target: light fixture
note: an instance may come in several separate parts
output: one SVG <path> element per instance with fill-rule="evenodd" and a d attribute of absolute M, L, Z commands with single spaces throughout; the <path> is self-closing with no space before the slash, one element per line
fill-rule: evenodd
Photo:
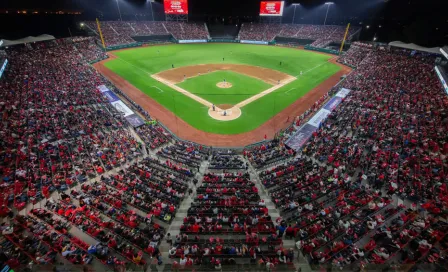
<path fill-rule="evenodd" d="M 83 27 L 84 25 L 84 23 L 80 23 L 80 26 Z"/>
<path fill-rule="evenodd" d="M 333 2 L 326 2 L 325 5 L 333 5 L 335 3 Z"/>
<path fill-rule="evenodd" d="M 365 27 L 368 29 L 371 27 L 368 25 Z"/>
<path fill-rule="evenodd" d="M 376 41 L 377 39 L 377 37 L 375 37 L 374 36 L 373 41 Z"/>

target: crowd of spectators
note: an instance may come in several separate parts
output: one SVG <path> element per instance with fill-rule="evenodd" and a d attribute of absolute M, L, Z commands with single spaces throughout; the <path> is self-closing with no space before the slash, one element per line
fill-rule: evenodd
<path fill-rule="evenodd" d="M 84 58 L 86 62 L 89 62 L 98 60 L 102 60 L 107 58 L 107 55 L 105 53 L 98 44 L 100 43 L 100 41 L 92 37 L 78 37 L 72 39 L 73 43 L 75 47 L 81 54 Z"/>
<path fill-rule="evenodd" d="M 272 41 L 276 36 L 283 37 L 310 40 L 316 40 L 315 46 L 319 47 L 323 47 L 332 42 L 340 42 L 343 40 L 346 28 L 345 26 L 319 25 L 282 24 L 249 23 L 246 23 L 242 25 L 239 35 L 241 40 L 243 40 Z M 361 29 L 357 27 L 351 27 L 347 36 L 347 40 L 349 40 Z"/>
<path fill-rule="evenodd" d="M 78 183 L 119 166 L 141 155 L 140 145 L 128 130 L 128 125 L 121 115 L 97 90 L 98 85 L 107 84 L 104 78 L 86 64 L 86 60 L 75 47 L 73 41 L 67 39 L 29 45 L 17 46 L 7 49 L 10 63 L 0 84 L 1 88 L 5 91 L 0 94 L 0 109 L 2 113 L 1 138 L 0 142 L 1 150 L 0 170 L 3 177 L 0 186 L 2 187 L 1 198 L 2 205 L 12 205 L 20 211 L 29 200 L 36 201 L 40 198 L 47 197 L 53 190 L 64 190 Z"/>
<path fill-rule="evenodd" d="M 320 48 L 324 48 L 329 45 L 332 41 L 332 39 L 326 38 L 320 38 L 314 41 L 314 42 L 310 44 L 311 46 Z"/>
<path fill-rule="evenodd" d="M 126 27 L 123 22 L 105 21 L 101 23 L 101 31 L 104 41 L 106 47 L 136 43 L 127 32 L 132 30 L 128 24 L 129 30 Z M 97 27 L 97 23 L 94 21 L 89 21 L 85 23 L 88 28 L 93 31 L 99 36 L 99 32 Z M 124 31 L 123 33 L 118 32 L 118 30 Z M 114 29 L 116 28 L 119 30 Z"/>
<path fill-rule="evenodd" d="M 352 42 L 350 46 L 349 50 L 342 55 L 338 60 L 338 62 L 354 67 L 357 67 L 361 62 L 372 51 L 372 46 L 373 45 L 360 42 Z"/>
<path fill-rule="evenodd" d="M 206 29 L 204 25 L 204 23 L 191 23 L 169 22 L 165 22 L 164 24 L 169 32 L 172 34 L 175 39 L 180 40 L 205 40 L 208 38 L 208 34 Z"/>
<path fill-rule="evenodd" d="M 196 196 L 183 221 L 180 232 L 173 241 L 169 254 L 171 258 L 181 258 L 174 263 L 182 268 L 198 265 L 220 269 L 222 264 L 235 264 L 237 259 L 241 259 L 240 263 L 246 261 L 252 263 L 260 263 L 270 269 L 274 266 L 280 264 L 286 265 L 291 264 L 294 259 L 294 251 L 290 249 L 284 249 L 281 245 L 281 240 L 284 222 L 275 225 L 269 215 L 266 205 L 259 195 L 255 183 L 250 180 L 250 175 L 246 172 L 232 172 L 237 170 L 230 167 L 222 174 L 210 173 L 204 175 L 201 186 L 196 189 Z M 228 239 L 227 235 L 231 235 L 235 239 Z"/>
<path fill-rule="evenodd" d="M 250 23 L 244 23 L 241 27 L 239 34 L 239 39 L 242 40 L 269 41 L 273 40 L 280 32 L 283 26 L 279 24 L 272 24 Z"/>
<path fill-rule="evenodd" d="M 259 169 L 284 160 L 289 157 L 295 157 L 295 151 L 286 147 L 281 139 L 274 139 L 274 140 L 249 148 L 243 149 L 243 154 L 256 169 Z"/>
<path fill-rule="evenodd" d="M 240 156 L 231 151 L 214 151 L 211 157 L 209 168 L 212 169 L 248 169 L 248 166 Z"/>
<path fill-rule="evenodd" d="M 207 39 L 208 33 L 203 23 L 171 22 L 143 21 L 102 21 L 100 24 L 102 33 L 107 47 L 125 44 L 135 43 L 135 40 L 131 37 L 138 36 L 163 35 L 172 34 L 175 39 L 182 40 L 196 40 L 200 39 L 202 40 Z M 90 29 L 98 34 L 97 25 L 95 21 L 89 21 L 85 23 Z"/>
<path fill-rule="evenodd" d="M 172 139 L 172 135 L 168 132 L 161 126 L 158 124 L 149 123 L 151 124 L 146 124 L 135 129 L 135 130 L 139 136 L 150 150 L 153 150 L 158 148 L 169 143 Z"/>
<path fill-rule="evenodd" d="M 177 141 L 175 144 L 161 148 L 156 154 L 160 156 L 166 158 L 175 162 L 183 164 L 190 168 L 190 169 L 199 171 L 200 166 L 203 160 L 208 157 L 209 150 L 205 148 L 204 149 L 202 145 L 198 145 L 193 143 Z"/>

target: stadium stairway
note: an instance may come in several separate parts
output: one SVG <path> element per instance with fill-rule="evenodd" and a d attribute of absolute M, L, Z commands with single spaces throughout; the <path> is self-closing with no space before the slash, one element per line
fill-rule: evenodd
<path fill-rule="evenodd" d="M 260 180 L 256 170 L 248 160 L 244 156 L 244 160 L 249 166 L 248 171 L 251 177 L 251 180 L 255 181 L 261 199 L 265 201 L 267 207 L 270 215 L 273 221 L 280 217 L 280 213 L 278 209 L 277 209 L 272 201 L 268 191 L 265 189 Z M 294 239 L 286 239 L 283 236 L 283 248 L 293 248 L 297 257 L 295 258 L 294 263 L 295 266 L 298 271 L 307 272 L 313 271 L 312 270 L 306 259 L 301 252 L 297 250 Z"/>

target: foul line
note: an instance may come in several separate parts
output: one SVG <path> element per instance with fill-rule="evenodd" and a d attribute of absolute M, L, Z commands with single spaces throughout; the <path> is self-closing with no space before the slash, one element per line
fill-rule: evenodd
<path fill-rule="evenodd" d="M 156 88 L 162 92 L 163 94 L 164 91 L 158 87 L 156 86 L 151 86 L 155 88 Z M 159 91 L 159 93 L 160 93 L 160 92 Z"/>
<path fill-rule="evenodd" d="M 307 70 L 300 75 L 300 74 L 295 77 L 297 77 L 305 74 L 317 68 L 326 64 L 330 63 L 330 61 L 338 57 L 334 57 L 328 60 L 328 61 L 318 65 L 308 70 Z"/>
<path fill-rule="evenodd" d="M 298 78 L 290 76 L 288 79 L 284 80 L 281 84 L 275 85 L 272 87 L 249 98 L 241 102 L 234 106 L 241 108 L 254 101 L 257 100 L 262 97 L 273 92 L 282 87 L 296 80 Z"/>
<path fill-rule="evenodd" d="M 117 56 L 116 57 L 117 59 L 126 63 L 129 65 L 133 66 L 134 67 L 138 70 L 145 73 L 146 74 L 153 75 L 147 71 L 144 70 L 137 66 L 132 64 L 133 63 L 129 63 L 129 62 L 122 59 Z"/>
<path fill-rule="evenodd" d="M 288 92 L 297 88 L 291 88 L 291 89 L 285 92 L 285 94 L 288 93 L 290 93 Z"/>
<path fill-rule="evenodd" d="M 205 106 L 210 107 L 208 108 L 212 107 L 213 104 L 210 102 L 198 96 L 193 94 L 178 86 L 156 75 L 152 75 L 151 77 L 160 82 L 163 83 L 169 87 L 170 87 L 176 91 L 177 91 L 195 100 Z"/>

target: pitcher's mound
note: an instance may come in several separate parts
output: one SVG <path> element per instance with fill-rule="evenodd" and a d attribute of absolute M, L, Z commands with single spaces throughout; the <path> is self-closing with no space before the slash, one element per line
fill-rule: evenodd
<path fill-rule="evenodd" d="M 217 87 L 222 88 L 231 88 L 232 86 L 232 84 L 228 82 L 220 82 L 216 84 Z"/>

